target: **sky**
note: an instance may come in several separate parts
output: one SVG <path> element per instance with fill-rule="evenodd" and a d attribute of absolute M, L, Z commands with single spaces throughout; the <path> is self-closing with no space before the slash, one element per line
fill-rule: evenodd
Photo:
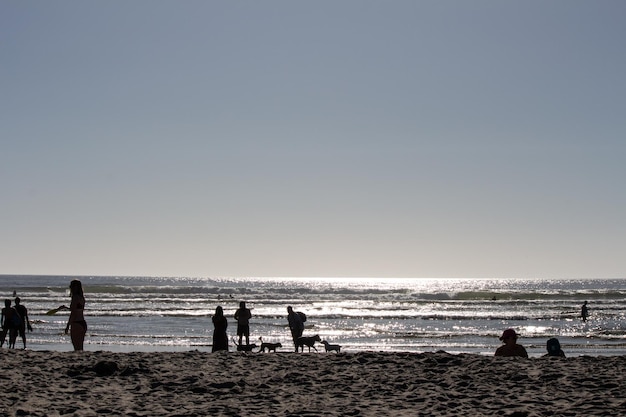
<path fill-rule="evenodd" d="M 0 5 L 0 274 L 228 277 L 370 277 L 601 278 L 626 277 L 626 48 L 626 1 L 465 0 L 175 1 L 151 0 L 94 2 L 4 0 Z"/>

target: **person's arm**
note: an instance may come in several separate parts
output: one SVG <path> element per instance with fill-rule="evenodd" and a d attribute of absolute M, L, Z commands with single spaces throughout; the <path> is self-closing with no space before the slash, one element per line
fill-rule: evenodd
<path fill-rule="evenodd" d="M 24 308 L 26 323 L 27 329 L 32 332 L 33 330 L 28 317 L 28 313 L 26 308 Z"/>
<path fill-rule="evenodd" d="M 70 314 L 68 318 L 68 321 L 65 330 L 66 335 L 68 333 L 70 328 L 70 324 L 72 320 L 74 313 L 75 309 L 75 305 L 76 301 L 75 300 L 73 296 L 71 301 L 70 308 Z"/>

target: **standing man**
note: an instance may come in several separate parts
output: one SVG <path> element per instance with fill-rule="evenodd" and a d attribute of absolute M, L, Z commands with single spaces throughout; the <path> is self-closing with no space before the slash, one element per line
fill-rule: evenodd
<path fill-rule="evenodd" d="M 581 316 L 583 321 L 587 321 L 587 318 L 589 314 L 587 305 L 587 301 L 585 301 L 581 308 Z"/>
<path fill-rule="evenodd" d="M 239 309 L 235 313 L 234 317 L 237 322 L 237 334 L 239 338 L 239 345 L 243 344 L 242 343 L 242 337 L 245 336 L 246 341 L 246 345 L 249 345 L 249 333 L 250 335 L 249 326 L 249 321 L 251 317 L 251 311 L 245 307 L 245 301 L 241 301 Z"/>
<path fill-rule="evenodd" d="M 12 314 L 11 307 L 11 299 L 5 299 L 5 307 L 1 309 L 0 324 L 2 329 L 0 335 L 0 349 L 4 344 L 7 333 L 9 333 L 11 329 L 11 321 L 10 319 Z M 11 337 L 9 334 L 9 338 Z"/>
<path fill-rule="evenodd" d="M 294 312 L 291 306 L 287 306 L 288 316 L 288 321 L 292 336 L 294 344 L 295 349 L 296 353 L 298 350 L 297 343 L 297 339 L 302 336 L 304 328 L 304 324 L 300 316 L 297 312 Z"/>
<path fill-rule="evenodd" d="M 5 341 L 6 335 L 8 332 L 9 336 L 9 341 L 8 348 L 15 348 L 15 344 L 21 319 L 15 307 L 11 306 L 11 299 L 5 299 L 5 308 L 2 309 L 1 315 L 0 322 L 2 329 L 0 336 L 0 347 L 2 347 Z"/>
<path fill-rule="evenodd" d="M 18 329 L 19 335 L 22 338 L 23 342 L 24 349 L 26 349 L 26 329 L 32 333 L 32 329 L 28 316 L 27 309 L 24 305 L 20 304 L 21 301 L 19 297 L 15 297 L 15 308 L 21 318 L 21 322 Z"/>

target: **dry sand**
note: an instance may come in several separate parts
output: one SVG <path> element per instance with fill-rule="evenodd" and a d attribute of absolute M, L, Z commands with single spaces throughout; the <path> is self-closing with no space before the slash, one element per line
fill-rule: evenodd
<path fill-rule="evenodd" d="M 4 349 L 0 352 L 1 374 L 0 416 L 351 416 L 607 416 L 626 415 L 626 356 L 559 358 L 500 358 L 470 354 L 452 355 L 443 352 L 418 354 L 365 352 L 345 354 L 323 353 L 235 353 L 179 352 L 133 353 L 25 351 Z"/>

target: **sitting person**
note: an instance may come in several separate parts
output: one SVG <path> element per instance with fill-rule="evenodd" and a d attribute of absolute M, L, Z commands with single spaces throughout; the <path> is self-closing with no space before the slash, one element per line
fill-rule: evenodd
<path fill-rule="evenodd" d="M 503 333 L 500 339 L 504 344 L 497 349 L 494 356 L 504 356 L 509 357 L 516 356 L 520 357 L 529 358 L 526 349 L 521 345 L 516 343 L 519 335 L 512 329 L 506 329 Z"/>
<path fill-rule="evenodd" d="M 565 357 L 565 355 L 562 349 L 561 348 L 560 343 L 557 338 L 552 338 L 547 341 L 547 352 L 548 352 L 545 356 L 550 356 Z"/>

